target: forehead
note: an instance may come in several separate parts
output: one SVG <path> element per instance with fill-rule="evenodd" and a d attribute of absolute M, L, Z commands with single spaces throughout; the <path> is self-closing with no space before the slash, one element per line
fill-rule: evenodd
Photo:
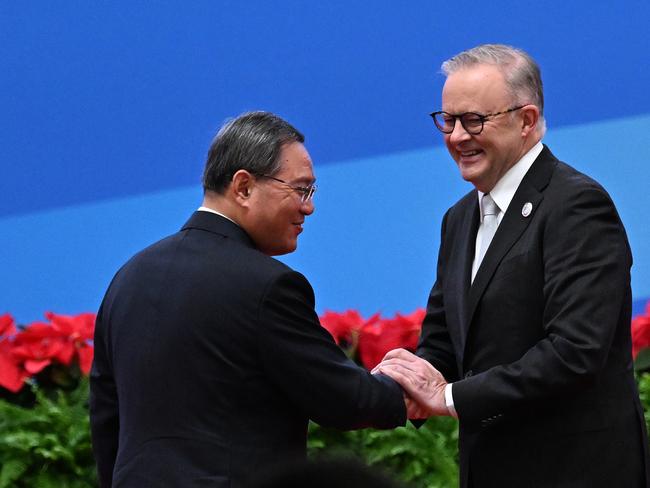
<path fill-rule="evenodd" d="M 443 110 L 453 113 L 457 113 L 469 111 L 477 111 L 482 112 L 502 109 L 501 105 L 509 103 L 511 97 L 508 91 L 504 76 L 497 66 L 482 64 L 457 70 L 448 76 L 443 88 L 442 97 Z"/>
<path fill-rule="evenodd" d="M 294 180 L 303 180 L 309 182 L 314 180 L 312 161 L 309 154 L 303 144 L 298 142 L 292 142 L 282 146 L 279 157 L 281 165 L 281 169 L 278 175 Z"/>

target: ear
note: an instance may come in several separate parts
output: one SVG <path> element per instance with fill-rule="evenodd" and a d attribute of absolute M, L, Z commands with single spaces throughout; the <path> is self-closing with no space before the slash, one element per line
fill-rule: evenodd
<path fill-rule="evenodd" d="M 242 206 L 248 206 L 255 182 L 255 177 L 246 170 L 240 169 L 234 174 L 228 191 L 229 191 L 237 203 Z"/>
<path fill-rule="evenodd" d="M 535 105 L 530 104 L 521 109 L 523 117 L 522 118 L 522 136 L 526 137 L 537 129 L 537 126 L 540 116 L 539 108 Z"/>

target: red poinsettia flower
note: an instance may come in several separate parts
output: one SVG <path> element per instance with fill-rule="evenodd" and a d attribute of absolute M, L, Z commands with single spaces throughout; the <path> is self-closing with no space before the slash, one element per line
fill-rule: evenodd
<path fill-rule="evenodd" d="M 405 316 L 398 314 L 392 319 L 380 319 L 373 322 L 369 322 L 361 329 L 359 339 L 359 352 L 362 364 L 370 370 L 380 362 L 388 351 L 398 348 L 404 348 L 415 352 L 419 337 L 423 318 L 425 314 L 424 310 L 417 310 L 413 313 Z"/>
<path fill-rule="evenodd" d="M 18 361 L 13 354 L 13 345 L 9 338 L 0 339 L 0 386 L 5 388 L 15 393 L 19 391 L 24 384 L 25 378 L 27 374 L 20 366 Z"/>
<path fill-rule="evenodd" d="M 23 386 L 26 373 L 20 366 L 19 362 L 13 354 L 13 337 L 17 331 L 14 319 L 10 314 L 5 314 L 0 317 L 0 386 L 5 388 L 15 393 L 19 391 Z"/>
<path fill-rule="evenodd" d="M 51 312 L 46 312 L 45 315 L 52 323 L 52 329 L 57 332 L 63 340 L 63 347 L 57 358 L 62 363 L 68 365 L 76 354 L 78 359 L 80 369 L 85 375 L 90 372 L 93 356 L 93 346 L 89 343 L 93 338 L 94 328 L 96 316 L 94 313 L 83 313 L 72 316 L 55 314 Z"/>
<path fill-rule="evenodd" d="M 36 374 L 52 363 L 52 359 L 56 359 L 65 364 L 70 364 L 60 360 L 66 356 L 64 350 L 64 341 L 58 332 L 54 330 L 49 324 L 41 322 L 34 322 L 18 333 L 16 336 L 12 353 L 26 371 L 31 374 Z"/>
<path fill-rule="evenodd" d="M 13 354 L 21 363 L 24 369 L 31 374 L 38 373 L 53 362 L 57 362 L 66 366 L 71 364 L 74 358 L 78 358 L 80 370 L 85 374 L 89 373 L 93 355 L 93 348 L 89 342 L 92 338 L 95 319 L 95 315 L 91 313 L 83 313 L 75 316 L 59 315 L 48 311 L 45 315 L 52 323 L 36 322 L 31 324 L 17 334 Z"/>
<path fill-rule="evenodd" d="M 636 358 L 637 354 L 643 349 L 650 347 L 650 302 L 648 302 L 646 306 L 646 311 L 645 315 L 639 315 L 634 317 L 631 324 L 632 346 L 633 357 Z"/>
<path fill-rule="evenodd" d="M 352 347 L 356 346 L 358 332 L 364 324 L 364 320 L 358 312 L 353 310 L 348 310 L 342 313 L 327 311 L 320 317 L 321 326 L 328 330 L 338 345 L 344 348 Z"/>

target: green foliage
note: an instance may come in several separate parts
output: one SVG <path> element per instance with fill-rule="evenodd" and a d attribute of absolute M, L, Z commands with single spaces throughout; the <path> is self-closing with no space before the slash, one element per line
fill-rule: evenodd
<path fill-rule="evenodd" d="M 28 407 L 13 404 L 0 399 L 0 459 L 2 463 L 0 467 L 0 488 L 10 487 L 15 488 L 83 488 L 96 486 L 95 467 L 91 449 L 88 410 L 88 379 L 83 379 L 76 388 L 68 391 L 58 390 L 48 396 L 45 391 L 32 385 L 34 404 Z"/>
<path fill-rule="evenodd" d="M 644 411 L 644 415 L 647 428 L 650 433 L 650 373 L 644 373 L 637 376 L 638 385 L 640 398 Z"/>
<path fill-rule="evenodd" d="M 412 424 L 392 430 L 379 430 L 369 429 L 346 432 L 321 427 L 310 423 L 308 446 L 310 458 L 331 457 L 358 458 L 366 464 L 385 471 L 392 476 L 414 487 L 423 488 L 438 488 L 458 486 L 457 443 L 458 436 L 457 421 L 448 417 L 430 419 L 418 430 Z"/>
<path fill-rule="evenodd" d="M 637 372 L 645 372 L 650 371 L 650 347 L 642 349 L 638 354 L 634 362 L 634 367 Z"/>
<path fill-rule="evenodd" d="M 97 486 L 94 462 L 91 449 L 88 412 L 88 380 L 84 377 L 76 387 L 68 390 L 31 387 L 21 398 L 20 405 L 16 404 L 18 397 L 0 401 L 0 488 L 84 488 Z M 412 488 L 444 488 L 458 486 L 457 444 L 458 436 L 457 421 L 448 417 L 430 418 L 419 430 L 410 424 L 393 430 L 380 430 L 368 429 L 345 432 L 321 427 L 312 423 L 309 428 L 308 451 L 311 458 L 333 457 L 356 458 L 376 469 L 382 470 Z M 650 431 L 650 373 L 640 373 L 637 377 L 641 401 L 644 407 L 646 423 Z"/>

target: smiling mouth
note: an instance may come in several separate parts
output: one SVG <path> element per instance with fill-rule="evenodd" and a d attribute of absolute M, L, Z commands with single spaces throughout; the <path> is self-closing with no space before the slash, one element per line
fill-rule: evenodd
<path fill-rule="evenodd" d="M 463 157 L 472 157 L 477 155 L 481 153 L 483 151 L 479 150 L 472 150 L 470 151 L 461 151 L 460 154 Z"/>

